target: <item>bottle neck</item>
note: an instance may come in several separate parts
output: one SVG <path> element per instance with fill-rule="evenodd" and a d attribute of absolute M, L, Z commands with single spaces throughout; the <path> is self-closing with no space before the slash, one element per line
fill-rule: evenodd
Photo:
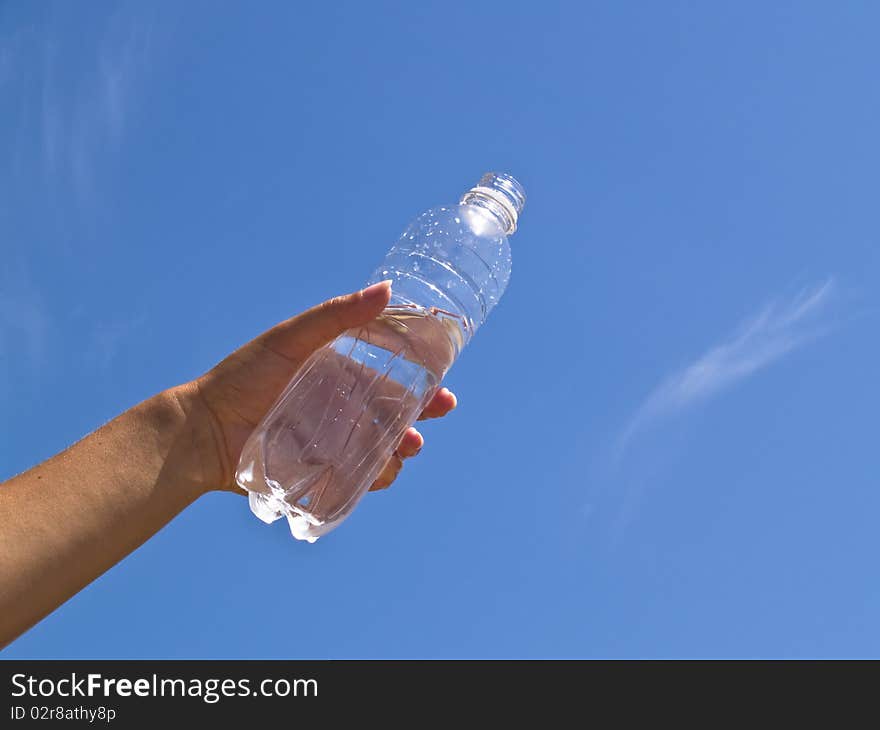
<path fill-rule="evenodd" d="M 522 185 L 511 176 L 501 173 L 487 173 L 480 180 L 478 184 L 465 193 L 460 202 L 467 205 L 473 205 L 484 209 L 497 219 L 502 230 L 509 236 L 516 231 L 518 217 L 525 203 L 525 194 Z"/>

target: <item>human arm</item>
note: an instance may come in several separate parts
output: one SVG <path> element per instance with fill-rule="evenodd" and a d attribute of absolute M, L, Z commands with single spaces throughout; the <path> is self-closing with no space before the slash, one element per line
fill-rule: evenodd
<path fill-rule="evenodd" d="M 213 490 L 239 491 L 234 482 L 234 470 L 244 441 L 308 356 L 346 330 L 369 322 L 383 310 L 391 294 L 386 283 L 328 301 L 263 333 L 199 378 L 160 393 L 134 406 L 63 452 L 0 485 L 0 646 L 6 645 L 148 539 L 201 495 Z M 417 453 L 424 441 L 416 429 L 410 429 L 372 488 L 388 487 L 399 471 L 404 459 Z M 441 416 L 455 407 L 455 397 L 443 388 L 425 410 L 423 417 Z"/>

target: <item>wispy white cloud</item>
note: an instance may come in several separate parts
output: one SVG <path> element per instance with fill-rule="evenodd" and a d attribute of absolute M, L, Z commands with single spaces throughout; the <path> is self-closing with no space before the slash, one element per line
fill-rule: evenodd
<path fill-rule="evenodd" d="M 52 368 L 67 311 L 60 308 L 41 273 L 46 252 L 68 254 L 66 233 L 71 222 L 89 225 L 105 212 L 100 202 L 112 184 L 143 97 L 143 87 L 155 59 L 153 10 L 131 2 L 121 4 L 100 23 L 87 24 L 88 39 L 72 36 L 66 19 L 78 11 L 57 5 L 19 27 L 0 27 L 0 125 L 5 133 L 0 142 L 0 248 L 4 255 L 0 263 L 0 396 L 20 385 L 23 376 Z M 99 371 L 108 368 L 146 318 L 133 316 L 100 322 L 85 330 L 86 365 Z M 29 237 L 20 228 L 16 205 L 23 200 L 31 216 L 30 208 L 41 210 L 48 221 L 45 237 Z M 68 217 L 72 211 L 80 219 L 73 222 Z"/>
<path fill-rule="evenodd" d="M 15 188 L 15 177 L 22 168 L 28 141 L 29 94 L 22 93 L 22 89 L 29 87 L 32 81 L 26 61 L 26 57 L 32 35 L 31 29 L 27 27 L 0 27 L 0 125 L 4 132 L 0 140 L 0 194 L 4 202 L 8 203 L 10 190 Z"/>
<path fill-rule="evenodd" d="M 0 37 L 0 89 L 12 80 L 14 65 L 18 51 L 19 36 L 16 34 L 6 37 Z"/>
<path fill-rule="evenodd" d="M 791 298 L 771 301 L 756 315 L 743 322 L 732 335 L 662 382 L 646 399 L 633 415 L 618 442 L 617 455 L 621 455 L 636 434 L 656 421 L 704 401 L 771 364 L 828 331 L 818 317 L 826 307 L 835 287 L 834 280 L 830 278 L 819 285 L 803 289 Z"/>
<path fill-rule="evenodd" d="M 9 261 L 0 272 L 0 362 L 3 379 L 7 379 L 12 360 L 26 363 L 30 369 L 40 369 L 46 360 L 51 321 L 45 302 L 37 285 L 23 261 Z"/>
<path fill-rule="evenodd" d="M 147 321 L 146 315 L 142 313 L 128 318 L 118 318 L 108 321 L 98 323 L 94 328 L 91 334 L 89 345 L 85 352 L 86 364 L 103 371 L 108 369 L 116 357 L 126 344 Z"/>
<path fill-rule="evenodd" d="M 119 148 L 136 94 L 139 80 L 148 69 L 151 43 L 151 25 L 133 14 L 129 8 L 122 8 L 109 22 L 91 63 L 73 86 L 62 80 L 65 50 L 60 48 L 51 28 L 45 31 L 41 104 L 41 140 L 43 165 L 51 186 L 66 195 L 70 190 L 79 204 L 94 202 L 99 188 L 100 169 Z"/>
<path fill-rule="evenodd" d="M 55 88 L 54 71 L 56 60 L 56 43 L 50 34 L 46 39 L 43 51 L 43 70 L 40 107 L 41 115 L 42 155 L 43 163 L 46 174 L 50 179 L 54 179 L 58 168 L 58 150 L 60 146 L 63 129 L 63 117 L 57 108 L 58 102 Z"/>

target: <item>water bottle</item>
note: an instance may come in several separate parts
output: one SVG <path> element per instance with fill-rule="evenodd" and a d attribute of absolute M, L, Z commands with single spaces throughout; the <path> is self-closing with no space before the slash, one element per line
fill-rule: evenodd
<path fill-rule="evenodd" d="M 248 439 L 242 452 L 235 481 L 248 492 L 252 513 L 267 523 L 286 516 L 294 538 L 313 542 L 343 521 L 370 487 L 404 435 L 439 388 L 441 380 L 505 291 L 510 276 L 511 258 L 508 236 L 514 232 L 526 198 L 522 187 L 512 176 L 489 172 L 455 204 L 429 209 L 409 225 L 367 284 L 392 279 L 392 297 L 381 315 L 368 325 L 350 330 L 309 357 Z"/>

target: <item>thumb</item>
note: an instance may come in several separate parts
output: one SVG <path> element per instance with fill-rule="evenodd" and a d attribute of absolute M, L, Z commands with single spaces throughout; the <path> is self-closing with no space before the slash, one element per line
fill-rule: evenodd
<path fill-rule="evenodd" d="M 259 338 L 265 346 L 292 360 L 303 361 L 316 350 L 328 343 L 350 328 L 367 324 L 378 316 L 389 302 L 391 293 L 391 280 L 384 280 L 352 294 L 335 297 L 273 327 Z"/>

